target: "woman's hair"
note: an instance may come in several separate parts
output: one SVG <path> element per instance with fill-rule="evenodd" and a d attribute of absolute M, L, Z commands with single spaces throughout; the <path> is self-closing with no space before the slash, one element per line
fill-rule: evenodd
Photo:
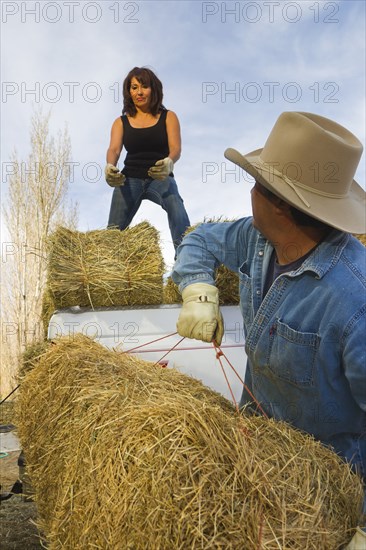
<path fill-rule="evenodd" d="M 158 77 L 150 69 L 143 67 L 142 68 L 134 67 L 127 75 L 123 83 L 123 98 L 124 102 L 123 107 L 122 114 L 126 114 L 132 116 L 136 114 L 137 110 L 132 100 L 130 93 L 131 80 L 134 76 L 140 84 L 147 86 L 151 88 L 151 95 L 150 110 L 153 115 L 157 115 L 162 110 L 166 108 L 162 105 L 163 95 L 163 89 L 162 84 Z"/>

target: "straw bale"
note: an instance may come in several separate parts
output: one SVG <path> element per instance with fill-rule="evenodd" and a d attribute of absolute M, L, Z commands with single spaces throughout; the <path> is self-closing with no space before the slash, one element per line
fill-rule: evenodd
<path fill-rule="evenodd" d="M 219 301 L 220 305 L 237 305 L 239 302 L 239 284 L 238 275 L 223 265 L 222 265 L 217 268 L 215 276 L 215 285 L 217 286 L 219 293 Z M 171 277 L 168 277 L 163 289 L 163 299 L 165 304 L 174 304 L 182 302 L 182 297 L 178 289 L 178 287 L 173 281 Z"/>
<path fill-rule="evenodd" d="M 366 246 L 366 234 L 357 234 L 355 235 L 354 235 L 360 242 Z"/>
<path fill-rule="evenodd" d="M 44 341 L 35 342 L 26 348 L 22 355 L 22 360 L 19 367 L 18 376 L 19 382 L 21 382 L 28 372 L 34 368 L 38 363 L 39 358 L 45 353 L 51 344 L 46 340 L 42 340 Z"/>
<path fill-rule="evenodd" d="M 43 324 L 43 328 L 44 338 L 47 338 L 48 332 L 48 326 L 51 318 L 54 313 L 57 309 L 53 296 L 48 285 L 45 290 L 42 297 L 42 304 L 41 319 Z"/>
<path fill-rule="evenodd" d="M 219 304 L 224 305 L 239 304 L 239 281 L 238 274 L 221 264 L 216 270 L 215 275 L 215 285 L 217 286 L 219 293 Z M 173 281 L 171 277 L 169 277 L 166 282 L 163 289 L 164 303 L 169 304 L 180 303 L 182 302 L 182 298 L 177 286 Z M 221 217 L 217 218 L 204 219 L 204 223 L 225 223 L 235 220 L 230 220 Z M 196 229 L 201 224 L 197 223 L 187 228 L 185 235 Z"/>
<path fill-rule="evenodd" d="M 199 382 L 172 369 L 165 369 L 134 356 L 106 349 L 84 336 L 78 335 L 72 339 L 62 338 L 51 344 L 23 380 L 17 406 L 18 433 L 24 449 L 40 518 L 39 526 L 46 535 L 49 549 L 167 549 L 262 549 L 323 550 L 336 549 L 349 540 L 359 518 L 363 495 L 361 481 L 337 455 L 317 442 L 287 425 L 260 417 L 239 415 L 228 401 Z"/>
<path fill-rule="evenodd" d="M 163 289 L 163 300 L 165 304 L 174 304 L 181 303 L 182 301 L 182 297 L 178 289 L 178 286 L 174 283 L 172 278 L 170 277 L 169 276 L 165 283 Z"/>
<path fill-rule="evenodd" d="M 83 233 L 60 227 L 51 235 L 49 243 L 48 290 L 51 295 L 56 308 L 79 306 L 101 307 L 105 306 L 148 305 L 162 303 L 163 283 L 163 260 L 159 242 L 159 233 L 147 222 L 143 222 L 123 231 L 117 229 L 95 230 Z"/>

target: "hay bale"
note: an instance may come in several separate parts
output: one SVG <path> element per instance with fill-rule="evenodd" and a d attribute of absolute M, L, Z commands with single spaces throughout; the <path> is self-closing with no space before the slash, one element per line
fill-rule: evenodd
<path fill-rule="evenodd" d="M 182 297 L 178 289 L 178 286 L 174 283 L 172 278 L 170 277 L 169 276 L 164 285 L 163 290 L 163 298 L 164 304 L 177 304 L 182 302 Z"/>
<path fill-rule="evenodd" d="M 42 305 L 41 318 L 43 326 L 43 331 L 44 337 L 46 340 L 48 333 L 48 326 L 51 318 L 54 313 L 57 309 L 53 296 L 48 285 L 45 290 L 42 297 Z"/>
<path fill-rule="evenodd" d="M 18 372 L 18 382 L 21 383 L 23 379 L 27 374 L 30 371 L 36 366 L 37 366 L 39 358 L 47 351 L 51 344 L 51 342 L 46 340 L 42 340 L 44 341 L 35 342 L 27 347 L 23 353 L 21 357 L 21 361 Z"/>
<path fill-rule="evenodd" d="M 120 352 L 110 351 L 85 337 L 79 335 L 72 339 L 60 339 L 38 358 L 38 363 L 23 380 L 18 403 L 18 431 L 25 453 L 40 518 L 39 526 L 46 536 L 49 550 L 82 548 L 145 549 L 276 549 L 280 548 L 326 550 L 338 548 L 349 540 L 358 521 L 363 497 L 361 481 L 338 456 L 317 442 L 287 425 L 260 417 L 241 417 L 229 402 L 197 381 L 172 369 L 165 369 Z"/>
<path fill-rule="evenodd" d="M 240 300 L 239 293 L 239 279 L 238 274 L 221 264 L 216 270 L 215 277 L 215 285 L 217 286 L 219 293 L 219 303 L 222 305 L 238 305 Z M 164 285 L 163 294 L 164 303 L 169 304 L 182 303 L 182 298 L 177 286 L 173 281 L 171 277 L 169 277 Z M 215 218 L 205 219 L 203 223 L 225 223 L 235 220 L 230 220 L 221 217 Z M 185 235 L 186 235 L 198 227 L 201 223 L 197 223 L 187 228 Z"/>
<path fill-rule="evenodd" d="M 220 305 L 238 305 L 240 300 L 239 293 L 239 282 L 238 275 L 224 265 L 220 265 L 216 271 L 215 276 L 215 285 L 217 286 L 219 293 L 219 301 Z M 178 287 L 173 281 L 171 277 L 168 277 L 163 289 L 163 300 L 165 304 L 174 304 L 182 302 L 182 297 L 178 289 Z"/>
<path fill-rule="evenodd" d="M 366 246 L 366 234 L 355 234 L 354 236 L 364 245 Z"/>
<path fill-rule="evenodd" d="M 159 233 L 147 222 L 143 222 L 123 231 L 116 229 L 96 230 L 83 233 L 60 227 L 51 235 L 49 245 L 48 280 L 48 291 L 56 308 L 79 306 L 101 307 L 105 306 L 148 305 L 162 303 L 164 265 L 159 242 Z"/>

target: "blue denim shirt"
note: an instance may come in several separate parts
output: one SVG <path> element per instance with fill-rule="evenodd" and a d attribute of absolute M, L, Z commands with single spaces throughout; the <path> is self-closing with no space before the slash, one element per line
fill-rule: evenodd
<path fill-rule="evenodd" d="M 297 270 L 280 275 L 274 282 L 263 299 L 262 295 L 268 263 L 273 249 L 271 245 L 252 225 L 252 218 L 244 218 L 235 222 L 203 224 L 186 236 L 178 249 L 178 255 L 172 276 L 181 291 L 188 285 L 198 282 L 214 284 L 214 271 L 221 263 L 239 274 L 241 303 L 248 359 L 245 378 L 246 384 L 268 416 L 283 420 L 313 435 L 325 444 L 330 445 L 366 479 L 366 248 L 351 235 L 335 230 L 312 252 Z M 241 406 L 253 400 L 244 388 L 241 401 Z"/>

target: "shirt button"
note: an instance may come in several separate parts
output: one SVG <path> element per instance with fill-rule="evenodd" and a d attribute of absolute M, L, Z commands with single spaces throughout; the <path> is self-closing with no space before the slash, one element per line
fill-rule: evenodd
<path fill-rule="evenodd" d="M 261 249 L 261 252 L 260 250 L 258 254 L 261 258 L 262 257 L 264 253 Z"/>
<path fill-rule="evenodd" d="M 256 296 L 257 294 L 259 297 L 260 293 L 260 290 L 257 290 L 256 292 Z"/>

